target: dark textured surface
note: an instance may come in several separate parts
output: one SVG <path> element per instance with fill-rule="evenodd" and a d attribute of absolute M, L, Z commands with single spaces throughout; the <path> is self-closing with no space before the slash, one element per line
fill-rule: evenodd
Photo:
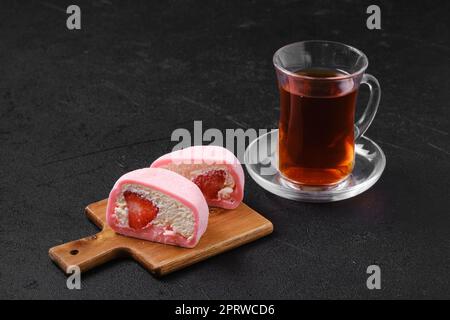
<path fill-rule="evenodd" d="M 82 31 L 68 31 L 65 26 L 67 1 L 2 1 L 0 5 L 0 209 L 0 298 L 7 298 L 290 298 L 450 298 L 449 265 L 450 240 L 449 189 L 450 152 L 448 107 L 449 85 L 448 1 L 423 1 L 415 5 L 410 1 L 377 2 L 382 8 L 382 31 L 369 31 L 365 26 L 367 1 L 109 1 L 75 2 L 82 8 Z M 82 213 L 87 204 L 106 197 L 114 181 L 124 172 L 144 166 L 176 144 L 170 141 L 171 132 L 178 127 L 192 129 L 194 120 L 203 120 L 203 128 L 274 128 L 278 112 L 278 95 L 271 63 L 272 53 L 282 45 L 304 39 L 327 39 L 345 42 L 363 50 L 370 58 L 369 72 L 380 79 L 383 93 L 379 114 L 367 134 L 384 149 L 389 162 L 381 180 L 369 191 L 353 199 L 331 204 L 306 204 L 281 199 L 263 190 L 247 177 L 245 202 L 273 221 L 276 230 L 272 236 L 158 280 L 130 259 L 113 262 L 83 275 L 81 291 L 66 289 L 65 275 L 48 259 L 47 248 L 97 232 Z M 376 263 L 382 267 L 382 291 L 366 290 L 366 266 Z"/>

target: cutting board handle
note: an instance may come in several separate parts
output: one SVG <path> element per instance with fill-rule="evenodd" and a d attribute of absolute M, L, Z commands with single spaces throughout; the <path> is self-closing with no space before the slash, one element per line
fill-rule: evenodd
<path fill-rule="evenodd" d="M 73 272 L 67 268 L 74 266 L 78 266 L 82 272 L 83 272 L 95 267 L 126 253 L 126 249 L 118 245 L 116 241 L 110 241 L 115 235 L 111 229 L 105 229 L 95 235 L 84 238 L 53 247 L 49 251 L 49 255 L 56 264 L 67 273 Z"/>

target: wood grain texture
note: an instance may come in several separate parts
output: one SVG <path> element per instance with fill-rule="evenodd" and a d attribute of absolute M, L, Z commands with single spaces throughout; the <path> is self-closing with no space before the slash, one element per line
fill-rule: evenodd
<path fill-rule="evenodd" d="M 156 243 L 119 235 L 107 226 L 105 213 L 106 209 L 107 199 L 86 206 L 87 217 L 102 230 L 95 235 L 54 247 L 49 250 L 49 256 L 63 271 L 67 272 L 67 268 L 72 265 L 78 265 L 82 272 L 86 271 L 113 259 L 124 256 L 130 256 L 155 275 L 161 276 L 183 268 L 210 257 L 242 245 L 272 233 L 273 227 L 271 222 L 243 203 L 237 208 L 233 210 L 228 210 L 217 208 L 210 208 L 210 216 L 207 230 L 196 247 L 191 249 Z"/>

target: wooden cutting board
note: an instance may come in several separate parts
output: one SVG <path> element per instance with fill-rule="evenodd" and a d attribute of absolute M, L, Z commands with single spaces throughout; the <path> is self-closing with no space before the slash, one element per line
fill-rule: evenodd
<path fill-rule="evenodd" d="M 243 203 L 237 208 L 233 210 L 228 210 L 217 208 L 210 208 L 210 216 L 207 230 L 196 247 L 191 249 L 156 243 L 123 236 L 115 233 L 106 223 L 106 211 L 107 199 L 86 206 L 85 210 L 89 219 L 102 230 L 95 235 L 53 247 L 49 251 L 49 256 L 65 273 L 69 267 L 75 265 L 83 272 L 116 258 L 126 256 L 130 256 L 156 276 L 162 276 L 213 256 L 245 244 L 272 233 L 273 227 L 271 222 Z"/>

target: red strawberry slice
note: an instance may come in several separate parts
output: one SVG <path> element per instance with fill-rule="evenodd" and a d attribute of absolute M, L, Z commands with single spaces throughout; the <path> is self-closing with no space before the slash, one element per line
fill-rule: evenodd
<path fill-rule="evenodd" d="M 149 224 L 156 216 L 159 210 L 152 201 L 146 199 L 137 194 L 132 192 L 127 191 L 123 193 L 126 201 L 128 209 L 128 218 L 129 226 L 134 229 L 139 230 L 143 228 Z"/>
<path fill-rule="evenodd" d="M 211 170 L 197 176 L 192 180 L 200 189 L 204 195 L 208 199 L 218 199 L 218 192 L 225 186 L 226 172 L 223 170 Z"/>

